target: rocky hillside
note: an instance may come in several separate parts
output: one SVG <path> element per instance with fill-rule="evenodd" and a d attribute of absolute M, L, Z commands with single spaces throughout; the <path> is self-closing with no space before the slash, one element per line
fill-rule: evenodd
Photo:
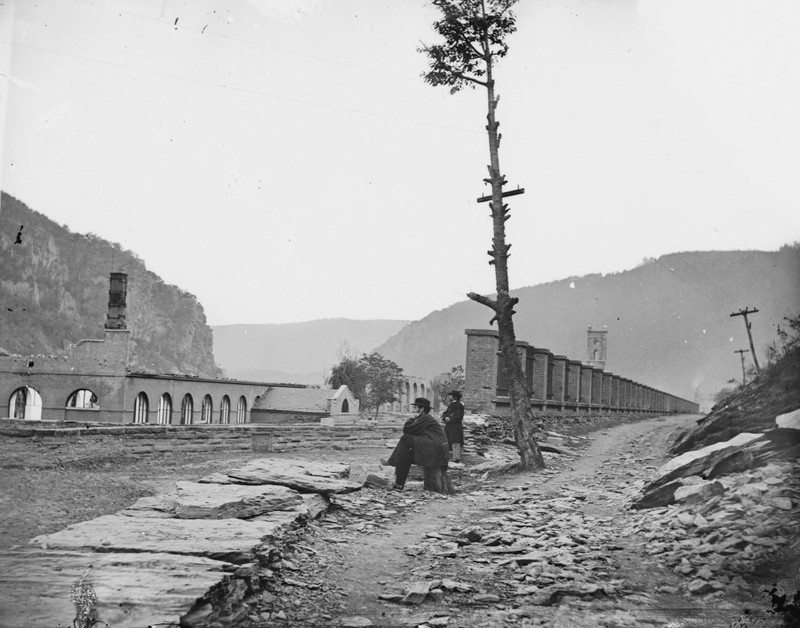
<path fill-rule="evenodd" d="M 713 408 L 712 412 L 698 421 L 693 428 L 678 435 L 670 449 L 671 454 L 682 454 L 693 450 L 729 440 L 742 433 L 764 433 L 775 429 L 775 417 L 800 409 L 800 340 L 794 339 L 794 346 L 775 363 L 767 366 L 759 377 L 729 396 Z M 778 433 L 776 437 L 788 438 L 786 434 Z M 800 454 L 799 449 L 794 455 Z"/>
<path fill-rule="evenodd" d="M 409 321 L 389 320 L 354 320 L 339 318 L 287 324 L 249 324 L 218 326 L 213 327 L 215 357 L 228 376 L 259 381 L 282 381 L 321 385 L 325 375 L 338 360 L 338 355 L 345 346 L 354 354 L 369 352 L 404 327 Z"/>
<path fill-rule="evenodd" d="M 675 253 L 645 262 L 635 269 L 613 274 L 575 277 L 513 291 L 520 300 L 515 318 L 517 338 L 575 359 L 586 359 L 586 327 L 608 328 L 608 351 L 607 370 L 688 399 L 705 401 L 734 377 L 742 377 L 739 359 L 734 350 L 749 348 L 742 318 L 729 316 L 743 307 L 757 307 L 760 312 L 751 317 L 754 340 L 763 363 L 762 347 L 775 336 L 775 328 L 785 317 L 800 312 L 800 246 L 792 245 L 775 252 L 749 251 Z M 430 377 L 465 361 L 465 328 L 489 328 L 490 313 L 485 307 L 466 300 L 415 321 L 376 350 L 395 361 L 408 372 Z"/>
<path fill-rule="evenodd" d="M 128 327 L 132 330 L 133 366 L 136 370 L 160 373 L 179 373 L 212 376 L 221 374 L 213 358 L 211 333 L 202 307 L 194 296 L 164 282 L 147 268 L 135 254 L 96 236 L 73 233 L 4 192 L 0 202 L 0 347 L 9 352 L 18 354 L 59 353 L 68 345 L 82 339 L 102 337 L 107 308 L 110 271 L 128 272 Z"/>
<path fill-rule="evenodd" d="M 675 455 L 649 478 L 631 504 L 633 508 L 643 510 L 636 531 L 647 539 L 649 553 L 678 573 L 687 576 L 689 593 L 700 595 L 734 587 L 747 587 L 748 582 L 768 574 L 771 584 L 783 578 L 782 588 L 788 592 L 800 586 L 800 573 L 797 568 L 800 551 L 800 468 L 797 463 L 800 452 L 800 346 L 795 338 L 795 345 L 761 374 L 758 379 L 727 399 L 693 426 L 679 433 L 670 451 Z M 773 607 L 784 616 L 784 626 L 800 626 L 800 590 L 787 607 L 773 595 Z M 774 583 L 771 595 L 777 593 Z"/>

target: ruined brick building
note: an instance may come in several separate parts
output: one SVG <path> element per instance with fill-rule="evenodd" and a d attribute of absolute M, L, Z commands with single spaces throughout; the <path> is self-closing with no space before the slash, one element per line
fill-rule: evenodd
<path fill-rule="evenodd" d="M 111 273 L 107 318 L 102 339 L 82 340 L 68 349 L 64 355 L 0 355 L 0 405 L 0 417 L 30 420 L 154 424 L 228 424 L 270 420 L 269 413 L 253 416 L 252 409 L 269 390 L 287 389 L 306 390 L 306 386 L 178 375 L 134 372 L 130 370 L 130 334 L 126 320 L 127 274 Z M 353 400 L 344 403 L 349 391 L 316 390 L 316 397 L 336 398 L 336 402 L 324 407 L 329 414 L 352 412 Z"/>

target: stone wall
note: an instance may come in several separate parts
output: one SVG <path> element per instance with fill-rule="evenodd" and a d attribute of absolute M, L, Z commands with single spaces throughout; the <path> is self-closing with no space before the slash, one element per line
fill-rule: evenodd
<path fill-rule="evenodd" d="M 606 412 L 636 412 L 641 411 L 699 413 L 698 404 L 648 387 L 605 371 L 589 362 L 571 360 L 565 356 L 554 356 L 549 350 L 518 340 L 516 344 L 520 363 L 530 395 L 531 406 L 540 411 L 558 411 L 589 412 L 598 410 Z M 504 414 L 510 409 L 509 391 L 510 383 L 503 367 L 498 363 L 499 333 L 493 330 L 467 329 L 464 405 L 468 411 L 491 414 Z"/>
<path fill-rule="evenodd" d="M 467 337 L 466 360 L 468 367 L 465 372 L 465 389 L 463 401 L 466 407 L 483 410 L 490 407 L 495 394 L 496 383 L 498 375 L 498 344 L 496 332 L 491 331 L 471 330 Z"/>
<path fill-rule="evenodd" d="M 259 453 L 301 451 L 316 449 L 384 448 L 387 441 L 396 442 L 402 431 L 402 426 L 342 426 L 324 427 L 317 425 L 268 426 L 247 424 L 238 425 L 166 426 L 138 425 L 112 426 L 71 426 L 63 424 L 49 424 L 45 426 L 31 426 L 30 422 L 7 420 L 0 424 L 0 465 L 7 467 L 49 467 L 68 463 L 89 464 L 132 456 L 138 457 L 163 453 L 173 453 L 251 451 Z"/>
<path fill-rule="evenodd" d="M 318 425 L 323 417 L 329 416 L 328 414 L 322 413 L 276 410 L 257 408 L 251 410 L 250 421 L 252 424 L 267 425 L 295 425 L 299 424 Z"/>

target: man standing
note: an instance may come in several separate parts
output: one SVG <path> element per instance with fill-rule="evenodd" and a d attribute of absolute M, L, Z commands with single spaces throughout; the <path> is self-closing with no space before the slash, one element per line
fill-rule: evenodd
<path fill-rule="evenodd" d="M 424 489 L 443 493 L 443 473 L 448 465 L 448 447 L 447 438 L 441 425 L 430 413 L 431 405 L 427 398 L 416 398 L 413 405 L 419 414 L 406 422 L 403 428 L 403 435 L 386 464 L 395 467 L 395 481 L 394 490 L 403 490 L 404 485 L 412 464 L 421 465 L 424 470 Z"/>
<path fill-rule="evenodd" d="M 454 462 L 460 462 L 464 437 L 463 426 L 464 406 L 461 400 L 461 392 L 453 390 L 450 394 L 451 402 L 445 411 L 442 415 L 442 419 L 445 424 L 444 430 L 447 438 Z"/>

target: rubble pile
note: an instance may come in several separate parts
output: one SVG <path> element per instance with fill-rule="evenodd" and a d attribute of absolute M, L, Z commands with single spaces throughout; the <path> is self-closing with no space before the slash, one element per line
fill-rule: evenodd
<path fill-rule="evenodd" d="M 406 552 L 416 555 L 426 554 L 437 561 L 436 574 L 446 574 L 451 570 L 466 569 L 474 575 L 474 581 L 465 583 L 453 590 L 464 593 L 474 591 L 467 602 L 474 603 L 496 602 L 509 597 L 517 602 L 544 606 L 555 604 L 565 597 L 586 598 L 612 597 L 622 592 L 622 582 L 611 578 L 611 566 L 614 549 L 618 549 L 618 534 L 613 525 L 613 519 L 593 516 L 583 512 L 582 505 L 589 493 L 598 494 L 580 487 L 571 487 L 554 495 L 536 494 L 527 485 L 514 494 L 498 500 L 488 510 L 497 514 L 478 521 L 477 525 L 466 528 L 452 526 L 440 533 L 429 533 L 421 543 L 406 548 Z M 467 498 L 478 501 L 490 501 L 493 490 L 479 490 L 468 493 Z M 446 583 L 451 581 L 446 578 L 433 582 L 429 590 L 435 596 L 439 582 Z M 457 559 L 461 564 L 450 564 L 445 559 Z M 408 602 L 402 593 L 397 601 Z"/>
<path fill-rule="evenodd" d="M 676 492 L 675 504 L 643 511 L 633 523 L 632 531 L 645 537 L 644 551 L 686 578 L 683 588 L 692 594 L 701 594 L 732 587 L 747 589 L 749 585 L 743 577 L 755 572 L 757 567 L 769 559 L 783 554 L 789 545 L 798 543 L 797 532 L 800 527 L 800 474 L 797 463 L 784 462 L 728 475 L 712 481 L 706 481 L 697 476 Z"/>
<path fill-rule="evenodd" d="M 463 420 L 465 435 L 464 453 L 472 453 L 479 456 L 483 456 L 494 446 L 501 444 L 514 445 L 515 441 L 510 419 L 479 414 L 471 414 L 467 413 Z"/>
<path fill-rule="evenodd" d="M 643 488 L 631 503 L 632 508 L 645 511 L 634 521 L 630 531 L 644 536 L 646 553 L 685 578 L 681 586 L 691 594 L 698 595 L 730 588 L 748 589 L 746 578 L 767 561 L 800 554 L 800 409 L 773 419 L 774 428 L 756 433 L 741 433 L 726 441 L 713 443 L 695 451 L 688 451 L 667 462 Z"/>
<path fill-rule="evenodd" d="M 603 432 L 592 438 L 580 438 L 549 432 L 545 442 L 562 452 L 545 452 L 548 468 L 534 475 L 493 479 L 468 473 L 473 461 L 482 465 L 504 448 L 495 447 L 456 471 L 461 490 L 454 498 L 424 492 L 412 481 L 404 493 L 369 489 L 331 496 L 331 508 L 318 520 L 308 522 L 303 539 L 281 546 L 279 559 L 273 556 L 267 589 L 258 603 L 250 605 L 253 624 L 281 621 L 348 626 L 380 625 L 384 619 L 393 625 L 428 626 L 461 625 L 467 618 L 474 626 L 517 625 L 633 626 L 668 623 L 670 612 L 702 621 L 735 619 L 742 609 L 724 596 L 753 593 L 746 580 L 760 560 L 785 550 L 796 538 L 799 485 L 795 461 L 778 461 L 711 479 L 695 475 L 679 478 L 668 503 L 644 510 L 629 509 L 645 485 L 644 474 L 662 479 L 666 471 L 655 466 L 668 432 L 642 426 L 637 435 L 593 463 L 587 475 L 582 447 L 610 434 Z M 379 566 L 353 557 L 363 553 L 379 564 L 394 551 L 400 555 Z M 357 573 L 340 566 L 359 564 Z M 706 461 L 719 463 L 719 451 Z M 667 472 L 684 466 L 667 463 Z M 691 456 L 687 468 L 698 460 Z"/>
<path fill-rule="evenodd" d="M 578 445 L 587 433 L 626 423 L 639 421 L 652 417 L 641 414 L 577 414 L 573 412 L 534 414 L 534 436 L 538 443 L 549 443 L 554 437 L 557 444 Z M 466 434 L 464 451 L 484 457 L 489 450 L 502 446 L 516 447 L 513 426 L 510 417 L 491 416 L 482 414 L 465 414 L 464 425 Z"/>

